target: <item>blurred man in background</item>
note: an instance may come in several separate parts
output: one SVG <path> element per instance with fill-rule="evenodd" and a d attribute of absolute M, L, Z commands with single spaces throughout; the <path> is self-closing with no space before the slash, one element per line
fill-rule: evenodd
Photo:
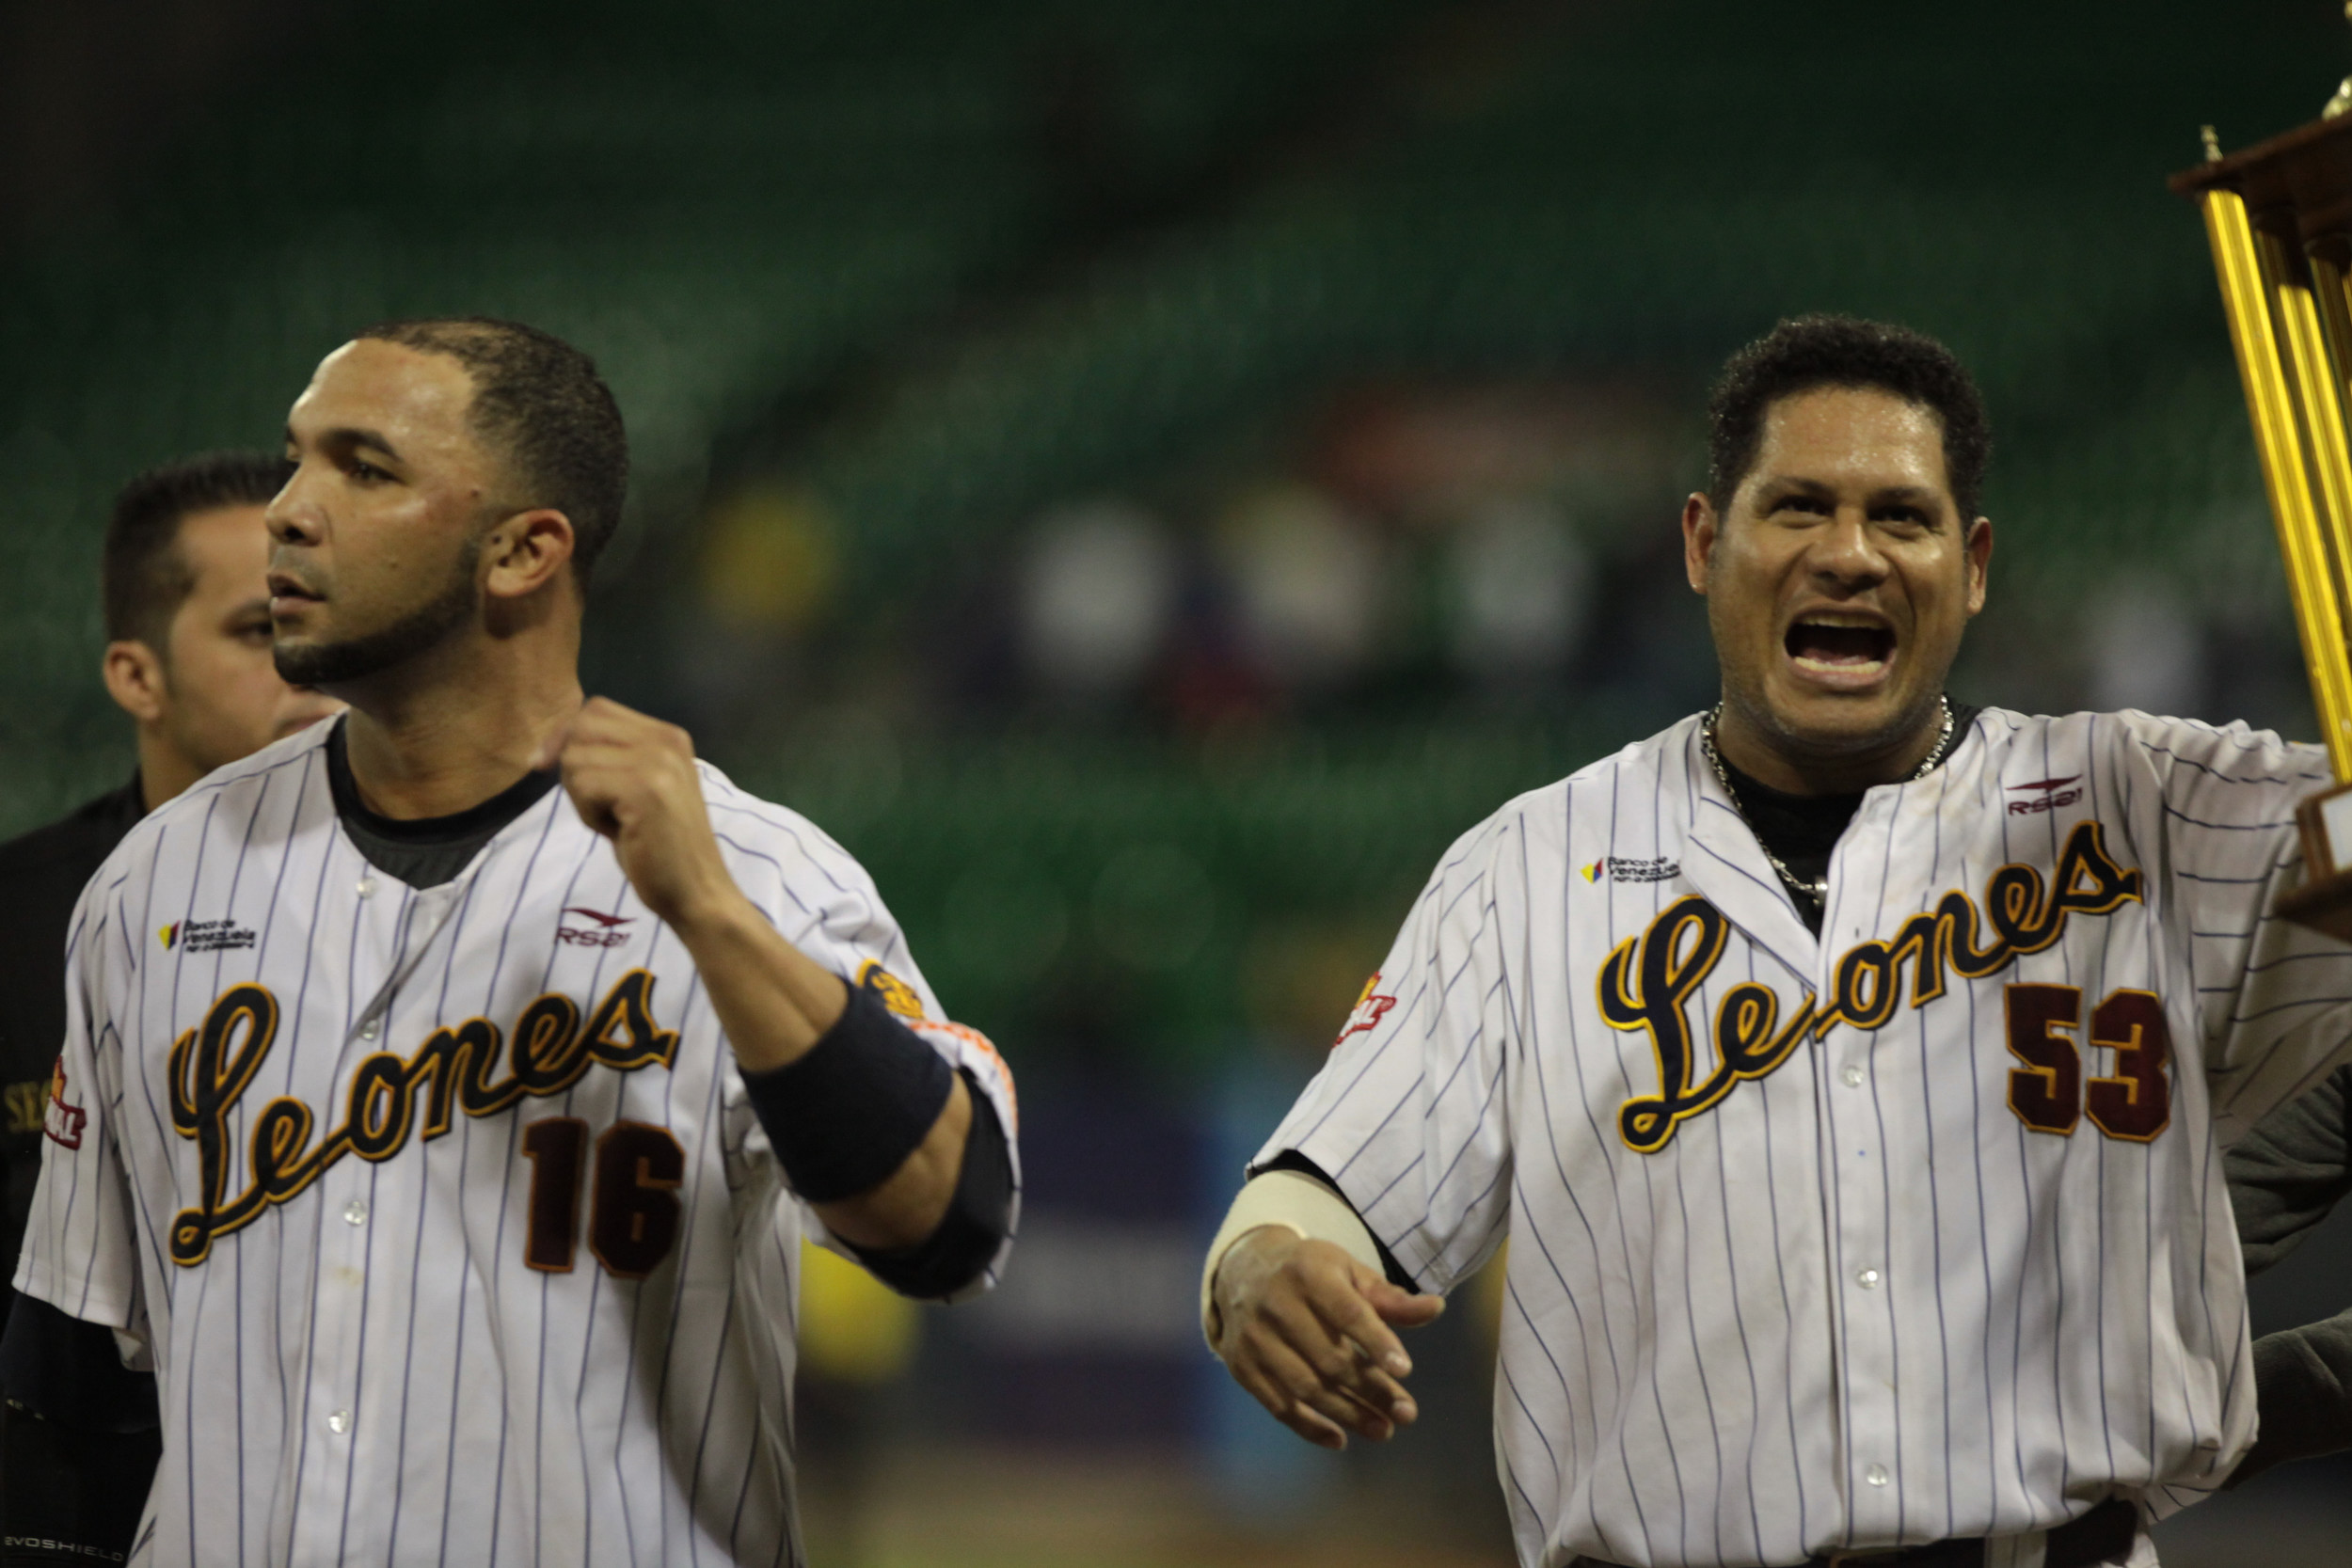
<path fill-rule="evenodd" d="M 12 1272 L 39 1175 L 44 1121 L 65 1020 L 63 958 L 71 911 L 87 880 L 135 822 L 204 775 L 338 709 L 341 704 L 281 680 L 272 663 L 264 509 L 285 477 L 285 463 L 266 454 L 224 451 L 153 469 L 133 480 L 118 497 L 103 546 L 103 683 L 135 725 L 138 767 L 130 781 L 62 819 L 0 846 L 0 1069 L 6 1076 L 5 1251 Z M 124 1369 L 113 1335 L 0 1286 L 0 1314 L 8 1325 L 0 1368 L 7 1406 L 0 1426 L 0 1561 L 117 1560 L 128 1549 L 158 1449 L 152 1377 Z"/>

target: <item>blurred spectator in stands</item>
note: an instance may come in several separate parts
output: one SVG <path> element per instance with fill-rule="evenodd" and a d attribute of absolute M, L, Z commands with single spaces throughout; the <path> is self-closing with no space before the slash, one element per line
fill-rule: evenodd
<path fill-rule="evenodd" d="M 2205 710 L 2204 641 L 2198 614 L 2171 581 L 2151 574 L 2120 575 L 2089 605 L 2084 644 L 2090 664 L 2088 704 L 2098 710 L 2137 709 L 2145 712 L 2191 714 Z"/>
<path fill-rule="evenodd" d="M 1449 549 L 1450 653 L 1458 669 L 1495 685 L 1521 686 L 1559 673 L 1578 646 L 1585 625 L 1592 574 L 1585 551 L 1553 509 L 1530 500 L 1502 500 L 1482 509 L 1453 533 Z"/>
<path fill-rule="evenodd" d="M 1053 512 L 1039 522 L 1030 541 L 1019 587 L 1023 645 L 1029 677 L 1043 692 L 1091 707 L 1134 695 L 1166 642 L 1179 591 L 1179 567 L 1173 546 L 1155 518 L 1133 503 L 1103 499 Z"/>
<path fill-rule="evenodd" d="M 1362 672 L 1377 656 L 1388 608 L 1383 550 L 1369 528 L 1323 492 L 1302 484 L 1282 484 L 1246 494 L 1228 515 L 1219 531 L 1220 552 L 1233 579 L 1244 643 L 1269 680 L 1301 695 L 1327 692 Z"/>

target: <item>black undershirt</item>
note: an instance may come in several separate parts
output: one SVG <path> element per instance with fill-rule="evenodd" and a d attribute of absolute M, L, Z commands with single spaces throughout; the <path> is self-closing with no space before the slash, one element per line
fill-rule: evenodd
<path fill-rule="evenodd" d="M 1825 878 L 1836 847 L 1864 798 L 1864 792 L 1800 797 L 1769 787 L 1723 759 L 1723 768 L 1738 807 L 1761 844 L 1799 879 L 1816 884 Z M 1823 903 L 1808 893 L 1788 885 L 1784 879 L 1782 886 L 1810 928 L 1819 936 L 1826 911 Z"/>
<path fill-rule="evenodd" d="M 1835 848 L 1863 800 L 1865 792 L 1800 797 L 1769 787 L 1723 758 L 1723 767 L 1736 802 L 1759 842 L 1799 879 L 1815 884 L 1825 879 Z M 1784 883 L 1794 906 L 1815 934 L 1820 935 L 1825 912 L 1822 902 Z M 1974 705 L 1951 704 L 1953 745 L 1982 710 Z"/>
<path fill-rule="evenodd" d="M 379 815 L 364 805 L 347 762 L 345 720 L 339 716 L 325 746 L 331 794 L 342 826 L 365 859 L 378 870 L 416 889 L 433 888 L 455 879 L 491 839 L 557 785 L 555 771 L 531 771 L 501 793 L 464 811 L 436 818 L 400 819 Z"/>

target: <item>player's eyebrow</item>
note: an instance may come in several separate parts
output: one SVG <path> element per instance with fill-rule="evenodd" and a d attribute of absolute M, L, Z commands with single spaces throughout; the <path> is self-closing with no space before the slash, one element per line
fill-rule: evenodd
<path fill-rule="evenodd" d="M 399 461 L 403 455 L 394 444 L 379 432 L 366 427 L 332 427 L 317 434 L 317 444 L 323 447 L 345 451 L 365 447 Z M 289 447 L 298 447 L 299 443 L 293 429 L 288 426 L 285 438 Z"/>
<path fill-rule="evenodd" d="M 1832 499 L 1836 493 L 1834 487 L 1822 482 L 1799 476 L 1782 475 L 1769 475 L 1759 482 L 1759 500 L 1767 498 L 1777 499 L 1799 495 L 1816 499 Z"/>
<path fill-rule="evenodd" d="M 1793 475 L 1769 476 L 1760 483 L 1761 499 L 1782 499 L 1800 495 L 1814 499 L 1832 499 L 1838 494 L 1836 487 L 1822 481 Z M 1943 493 L 1932 485 L 1899 484 L 1874 488 L 1867 495 L 1869 504 L 1912 503 L 1931 507 L 1942 498 Z"/>

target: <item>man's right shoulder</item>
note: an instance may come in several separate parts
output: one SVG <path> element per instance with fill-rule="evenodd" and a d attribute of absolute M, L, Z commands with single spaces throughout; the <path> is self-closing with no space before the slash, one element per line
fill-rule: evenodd
<path fill-rule="evenodd" d="M 1511 798 L 1454 840 L 1439 862 L 1439 876 L 1484 869 L 1514 841 L 1534 860 L 1529 871 L 1539 881 L 1560 873 L 1579 855 L 1627 856 L 1627 865 L 1657 860 L 1687 832 L 1693 794 L 1689 759 L 1694 717 L 1599 758 L 1566 775 Z"/>
<path fill-rule="evenodd" d="M 154 808 L 128 832 L 99 869 L 103 872 L 152 862 L 166 840 L 185 837 L 190 827 L 201 830 L 206 821 L 226 810 L 234 820 L 241 810 L 249 817 L 256 798 L 266 790 L 290 784 L 326 790 L 324 742 L 330 724 L 323 721 L 209 773 L 181 794 Z"/>

